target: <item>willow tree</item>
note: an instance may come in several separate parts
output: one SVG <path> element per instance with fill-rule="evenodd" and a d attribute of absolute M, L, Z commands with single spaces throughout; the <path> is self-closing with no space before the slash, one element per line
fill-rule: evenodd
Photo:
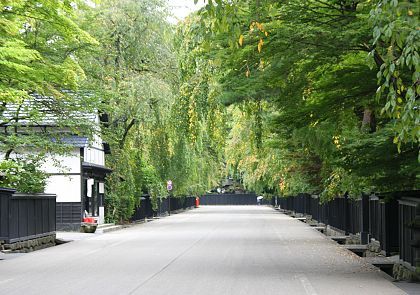
<path fill-rule="evenodd" d="M 108 179 L 108 194 L 107 205 L 109 214 L 108 218 L 116 221 L 130 219 L 135 206 L 139 204 L 142 194 L 150 194 L 154 199 L 165 195 L 164 184 L 167 178 L 169 155 L 169 140 L 168 129 L 170 109 L 173 102 L 174 82 L 177 78 L 175 58 L 172 47 L 172 29 L 167 19 L 166 1 L 137 1 L 133 0 L 115 1 L 103 1 L 88 13 L 83 15 L 83 26 L 101 43 L 93 54 L 85 54 L 84 61 L 88 79 L 85 87 L 93 92 L 102 102 L 101 110 L 103 118 L 108 121 L 103 128 L 104 138 L 111 146 L 111 154 L 107 156 L 107 163 L 114 171 Z"/>
<path fill-rule="evenodd" d="M 377 3 L 369 1 L 306 1 L 282 2 L 263 0 L 258 1 L 211 1 L 202 15 L 204 25 L 210 31 L 207 42 L 200 47 L 219 59 L 218 80 L 221 85 L 220 99 L 227 105 L 234 105 L 245 111 L 254 104 L 252 131 L 243 133 L 241 140 L 244 146 L 249 146 L 250 135 L 254 136 L 259 144 L 252 152 L 251 163 L 243 165 L 244 159 L 232 159 L 241 170 L 240 175 L 251 175 L 250 186 L 259 189 L 263 187 L 278 187 L 285 195 L 299 192 L 322 193 L 326 198 L 347 192 L 357 195 L 362 191 L 381 191 L 395 189 L 410 189 L 418 187 L 416 154 L 418 147 L 408 144 L 400 146 L 400 153 L 394 143 L 395 128 L 394 121 L 383 113 L 384 104 L 376 98 L 377 71 L 385 71 L 377 55 L 383 55 L 380 48 L 384 44 L 372 39 L 372 31 L 376 30 L 368 20 Z M 415 34 L 407 29 L 402 35 L 410 42 Z M 266 165 L 274 154 L 278 156 L 277 165 Z M 419 118 L 411 110 L 408 122 L 414 123 Z M 417 133 L 415 127 L 406 125 L 412 135 Z M 261 177 L 266 174 L 275 175 L 277 179 Z M 405 47 L 415 49 L 411 44 Z M 415 67 L 410 64 L 412 72 Z M 409 27 L 409 22 L 403 25 Z"/>
<path fill-rule="evenodd" d="M 178 56 L 180 84 L 179 91 L 172 109 L 172 125 L 174 137 L 173 146 L 173 154 L 171 162 L 171 173 L 174 177 L 175 192 L 184 195 L 199 195 L 216 186 L 222 178 L 224 165 L 223 151 L 226 135 L 225 125 L 226 119 L 226 110 L 219 100 L 220 88 L 215 76 L 217 65 L 212 57 L 206 54 L 206 50 L 202 48 L 206 40 L 206 30 L 201 24 L 201 19 L 199 15 L 195 14 L 187 18 L 185 22 L 179 24 L 175 41 Z"/>

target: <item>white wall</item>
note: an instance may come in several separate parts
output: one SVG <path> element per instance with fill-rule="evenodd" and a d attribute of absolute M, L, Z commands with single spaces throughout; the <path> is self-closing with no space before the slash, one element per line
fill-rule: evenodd
<path fill-rule="evenodd" d="M 47 193 L 57 194 L 56 202 L 81 202 L 81 175 L 67 175 L 69 176 L 61 175 L 53 175 L 48 178 L 47 185 L 45 191 Z"/>
<path fill-rule="evenodd" d="M 105 166 L 105 156 L 104 151 L 88 147 L 84 149 L 84 161 L 90 163 Z"/>
<path fill-rule="evenodd" d="M 57 195 L 57 202 L 81 202 L 81 175 L 51 175 L 47 181 L 45 192 L 55 194 Z M 77 174 L 81 174 L 80 148 L 76 147 L 68 154 L 69 155 L 49 157 L 42 168 L 46 172 L 52 174 Z"/>
<path fill-rule="evenodd" d="M 46 161 L 42 168 L 45 172 L 50 173 L 80 173 L 81 171 L 80 152 L 80 148 L 74 148 L 69 155 L 63 156 L 49 156 Z"/>
<path fill-rule="evenodd" d="M 96 148 L 103 149 L 103 147 L 102 143 L 103 143 L 102 139 L 99 135 L 95 133 L 93 136 L 93 138 L 91 142 L 90 141 L 91 146 L 95 147 Z"/>
<path fill-rule="evenodd" d="M 95 133 L 90 143 L 90 147 L 85 147 L 84 152 L 83 161 L 86 162 L 94 164 L 99 165 L 105 166 L 105 154 L 103 150 L 103 144 L 102 138 L 97 134 L 99 133 Z M 100 127 L 99 129 L 100 123 L 99 117 L 97 114 L 95 121 L 98 127 L 98 131 L 100 134 Z"/>
<path fill-rule="evenodd" d="M 80 173 L 81 171 L 80 152 L 80 148 L 74 147 L 68 154 L 64 156 L 53 155 L 48 155 L 44 164 L 40 168 L 47 173 Z M 0 159 L 4 159 L 4 154 L 0 152 Z M 31 154 L 35 155 L 35 152 L 28 151 L 27 154 Z M 12 152 L 11 159 L 17 156 Z"/>

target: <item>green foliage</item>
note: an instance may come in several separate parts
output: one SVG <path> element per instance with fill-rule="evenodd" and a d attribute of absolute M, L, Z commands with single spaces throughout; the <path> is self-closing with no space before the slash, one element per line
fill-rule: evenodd
<path fill-rule="evenodd" d="M 92 89 L 102 100 L 101 110 L 109 115 L 109 123 L 102 127 L 103 138 L 110 144 L 112 153 L 107 158 L 107 165 L 114 171 L 108 180 L 108 191 L 107 210 L 109 220 L 124 221 L 130 218 L 136 205 L 141 205 L 140 199 L 143 194 L 150 194 L 153 206 L 157 207 L 158 199 L 166 196 L 166 180 L 173 179 L 177 194 L 187 194 L 186 190 L 181 189 L 186 182 L 174 180 L 183 178 L 183 170 L 174 167 L 176 160 L 184 150 L 177 150 L 178 142 L 184 135 L 182 125 L 174 125 L 177 119 L 174 115 L 179 104 L 175 104 L 179 81 L 178 76 L 177 57 L 172 43 L 173 29 L 166 21 L 167 12 L 164 1 L 137 1 L 133 0 L 117 1 L 102 1 L 101 6 L 84 16 L 84 26 L 102 44 L 93 55 L 89 54 L 83 57 L 88 78 L 86 87 Z M 184 163 L 189 169 L 189 163 Z"/>
<path fill-rule="evenodd" d="M 416 58 L 418 42 L 418 21 L 414 20 L 414 11 L 418 11 L 418 4 L 411 1 L 333 1 L 327 4 L 317 0 L 285 2 L 268 1 L 209 1 L 205 10 L 200 13 L 202 26 L 207 40 L 195 45 L 194 51 L 215 61 L 215 75 L 221 87 L 220 100 L 226 105 L 236 105 L 229 112 L 232 120 L 226 156 L 229 172 L 242 179 L 246 187 L 260 192 L 273 190 L 286 195 L 304 192 L 321 194 L 322 198 L 331 198 L 347 192 L 357 197 L 361 192 L 418 189 L 418 164 L 416 160 L 418 128 L 418 62 Z M 382 86 L 376 95 L 378 77 Z M 405 99 L 399 98 L 404 91 Z M 395 143 L 399 143 L 399 152 Z"/>
<path fill-rule="evenodd" d="M 61 89 L 75 89 L 78 83 L 83 77 L 83 72 L 77 62 L 77 51 L 82 47 L 87 47 L 97 42 L 74 22 L 75 15 L 78 9 L 73 7 L 69 1 L 31 1 L 27 0 L 13 1 L 6 0 L 2 2 L 0 21 L 0 98 L 3 103 L 16 103 L 28 98 L 28 94 L 35 92 L 40 94 L 53 95 L 62 98 Z M 83 1 L 73 1 L 75 5 Z"/>
<path fill-rule="evenodd" d="M 22 0 L 14 1 L 4 0 L 0 9 L 0 149 L 0 153 L 6 160 L 30 152 L 40 155 L 53 154 L 63 154 L 67 147 L 59 141 L 63 136 L 76 134 L 91 135 L 95 131 L 91 123 L 80 119 L 86 114 L 94 113 L 96 108 L 95 100 L 91 96 L 78 92 L 78 86 L 85 77 L 84 72 L 78 62 L 78 55 L 82 48 L 88 48 L 98 43 L 91 36 L 81 29 L 75 22 L 79 10 L 76 6 L 84 1 L 36 1 Z M 54 128 L 41 130 L 36 126 L 53 125 Z M 62 128 L 61 138 L 57 138 L 57 128 Z M 27 182 L 31 183 L 30 174 L 26 174 Z"/>
<path fill-rule="evenodd" d="M 393 143 L 397 143 L 400 149 L 402 143 L 409 142 L 420 143 L 420 118 L 419 111 L 420 107 L 419 103 L 420 87 L 420 59 L 418 51 L 420 39 L 419 22 L 418 18 L 419 4 L 415 1 L 396 1 L 382 0 L 377 3 L 376 7 L 372 9 L 370 17 L 374 27 L 373 32 L 374 44 L 375 46 L 371 53 L 380 67 L 377 75 L 379 87 L 377 91 L 378 98 L 385 103 L 382 111 L 394 119 L 396 136 Z"/>
<path fill-rule="evenodd" d="M 114 171 L 108 180 L 107 220 L 124 222 L 128 220 L 144 193 L 151 195 L 154 208 L 166 195 L 165 182 L 172 179 L 176 196 L 199 195 L 216 186 L 224 176 L 233 176 L 248 189 L 259 193 L 291 195 L 304 192 L 320 194 L 325 200 L 346 192 L 356 197 L 362 192 L 419 188 L 418 170 L 419 108 L 418 4 L 413 1 L 326 1 L 312 0 L 280 1 L 267 0 L 251 1 L 207 1 L 208 5 L 174 28 L 166 20 L 168 10 L 164 0 L 105 0 L 90 9 L 85 1 L 58 1 L 6 0 L 2 2 L 0 20 L 0 109 L 0 150 L 7 158 L 2 164 L 4 184 L 24 185 L 15 171 L 37 171 L 32 161 L 18 162 L 10 160 L 12 152 L 19 153 L 30 147 L 40 153 L 65 153 L 66 148 L 48 132 L 36 132 L 24 125 L 38 126 L 50 113 L 57 117 L 57 126 L 66 128 L 70 134 L 91 134 L 96 130 L 75 118 L 74 114 L 99 110 L 110 118 L 101 128 L 102 136 L 111 146 L 112 154 L 107 156 L 107 164 Z M 48 102 L 36 100 L 34 93 L 52 97 Z M 40 174 L 30 186 L 35 190 L 43 181 Z"/>
<path fill-rule="evenodd" d="M 107 178 L 107 192 L 105 202 L 106 200 L 106 217 L 109 222 L 123 222 L 129 220 L 133 213 L 136 205 L 138 205 L 140 200 L 140 195 L 135 195 L 136 191 L 136 182 L 133 173 L 133 169 L 132 160 L 129 153 L 120 153 L 112 158 L 108 159 L 107 165 L 116 169 Z M 117 165 L 121 163 L 126 163 L 123 165 Z"/>
<path fill-rule="evenodd" d="M 18 192 L 27 193 L 43 193 L 46 183 L 48 177 L 46 173 L 39 169 L 43 162 L 43 157 L 28 157 L 23 159 L 5 160 L 0 162 L 0 187 L 7 187 L 16 189 Z"/>
<path fill-rule="evenodd" d="M 174 184 L 174 195 L 199 195 L 216 186 L 222 177 L 223 173 L 223 158 L 226 134 L 226 110 L 219 100 L 220 88 L 215 75 L 217 66 L 214 60 L 206 54 L 205 50 L 201 47 L 205 44 L 208 31 L 202 26 L 200 17 L 192 15 L 177 28 L 175 43 L 178 50 L 180 77 L 179 93 L 171 111 L 172 133 L 171 169 L 170 174 Z"/>

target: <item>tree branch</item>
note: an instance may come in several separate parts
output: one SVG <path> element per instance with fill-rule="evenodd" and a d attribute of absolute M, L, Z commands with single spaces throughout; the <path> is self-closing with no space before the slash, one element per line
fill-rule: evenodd
<path fill-rule="evenodd" d="M 130 122 L 125 128 L 124 134 L 123 135 L 119 142 L 119 146 L 121 149 L 123 148 L 127 137 L 130 130 L 137 122 L 137 121 L 134 117 Z"/>

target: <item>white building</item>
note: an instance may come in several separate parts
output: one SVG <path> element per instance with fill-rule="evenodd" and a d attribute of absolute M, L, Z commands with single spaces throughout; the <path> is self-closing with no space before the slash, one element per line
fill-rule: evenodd
<path fill-rule="evenodd" d="M 56 203 L 57 213 L 57 230 L 78 230 L 85 210 L 90 215 L 98 218 L 98 224 L 104 223 L 104 214 L 105 176 L 112 171 L 105 166 L 105 150 L 106 144 L 104 145 L 99 137 L 93 142 L 89 142 L 89 138 L 73 136 L 65 139 L 63 139 L 73 146 L 72 151 L 65 156 L 56 157 L 47 161 L 43 168 L 49 175 L 45 192 L 57 195 Z M 58 167 L 54 162 L 61 163 Z"/>
<path fill-rule="evenodd" d="M 92 216 L 97 217 L 99 223 L 104 223 L 104 215 L 105 177 L 112 171 L 105 166 L 105 153 L 109 152 L 109 146 L 103 142 L 100 136 L 100 118 L 99 114 L 82 115 L 78 112 L 73 116 L 80 116 L 82 120 L 87 120 L 97 126 L 95 134 L 92 139 L 73 135 L 69 130 L 65 130 L 55 124 L 54 116 L 49 114 L 45 115 L 42 119 L 42 122 L 38 122 L 36 126 L 30 125 L 31 128 L 42 130 L 48 130 L 58 138 L 62 142 L 70 146 L 70 151 L 64 155 L 51 155 L 47 158 L 45 163 L 42 168 L 49 176 L 45 190 L 45 193 L 57 194 L 56 205 L 56 214 L 57 230 L 79 230 L 82 219 L 85 211 Z M 13 109 L 9 107 L 8 112 L 11 114 L 4 113 L 3 116 L 13 116 Z M 41 101 L 47 99 L 39 96 L 34 98 L 34 101 Z M 27 126 L 24 120 L 20 121 L 21 126 Z M 4 126 L 4 132 L 7 132 L 8 126 Z M 29 109 L 34 106 L 28 106 Z"/>

